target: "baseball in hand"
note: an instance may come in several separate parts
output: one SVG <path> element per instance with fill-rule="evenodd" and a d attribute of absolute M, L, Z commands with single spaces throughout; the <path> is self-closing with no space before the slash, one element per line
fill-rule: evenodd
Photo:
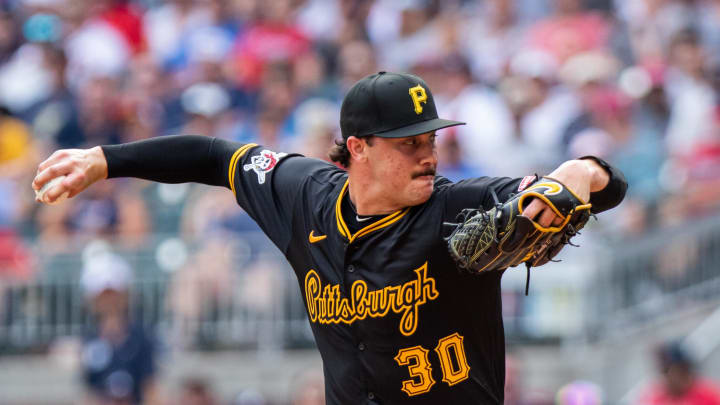
<path fill-rule="evenodd" d="M 56 185 L 58 185 L 64 180 L 66 176 L 62 175 L 52 179 L 45 184 L 40 190 L 36 191 L 36 198 L 43 203 L 52 205 L 57 204 L 67 199 L 69 192 L 68 190 L 62 194 L 53 202 L 46 201 L 45 196 L 46 192 Z"/>

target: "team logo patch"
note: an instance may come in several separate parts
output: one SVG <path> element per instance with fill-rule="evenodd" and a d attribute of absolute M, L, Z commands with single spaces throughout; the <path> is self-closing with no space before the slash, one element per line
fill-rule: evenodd
<path fill-rule="evenodd" d="M 522 191 L 536 179 L 536 176 L 525 176 L 518 186 L 518 192 Z"/>
<path fill-rule="evenodd" d="M 265 149 L 260 152 L 260 154 L 251 157 L 251 163 L 243 165 L 243 170 L 248 171 L 253 170 L 258 176 L 258 180 L 259 184 L 263 184 L 265 182 L 266 174 L 272 170 L 276 166 L 280 159 L 281 159 L 287 155 L 287 153 L 278 153 Z"/>
<path fill-rule="evenodd" d="M 420 85 L 415 86 L 409 89 L 409 94 L 413 102 L 414 109 L 415 113 L 419 115 L 423 112 L 423 108 L 422 103 L 427 103 L 427 95 L 425 89 Z"/>

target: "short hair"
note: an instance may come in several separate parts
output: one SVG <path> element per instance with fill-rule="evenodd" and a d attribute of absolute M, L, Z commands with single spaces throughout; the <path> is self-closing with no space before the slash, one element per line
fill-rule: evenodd
<path fill-rule="evenodd" d="M 350 153 L 347 147 L 346 140 L 335 140 L 333 145 L 328 153 L 328 157 L 334 162 L 338 162 L 341 166 L 346 168 L 349 167 L 350 159 Z"/>

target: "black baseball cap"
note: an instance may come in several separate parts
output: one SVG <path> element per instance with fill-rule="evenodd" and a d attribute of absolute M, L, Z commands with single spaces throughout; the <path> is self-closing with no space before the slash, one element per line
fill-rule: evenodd
<path fill-rule="evenodd" d="M 376 136 L 390 138 L 413 136 L 448 127 L 466 124 L 462 122 L 438 118 L 436 107 L 430 89 L 421 78 L 411 74 L 386 72 L 382 71 L 361 79 L 349 90 L 343 101 L 340 116 L 340 123 L 343 140 L 351 137 Z"/>

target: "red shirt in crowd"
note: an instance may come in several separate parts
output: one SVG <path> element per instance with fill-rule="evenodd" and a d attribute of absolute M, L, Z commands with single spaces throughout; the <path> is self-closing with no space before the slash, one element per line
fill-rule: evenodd
<path fill-rule="evenodd" d="M 239 37 L 235 49 L 236 60 L 239 66 L 239 80 L 241 84 L 252 88 L 259 85 L 262 77 L 265 64 L 280 61 L 292 63 L 296 58 L 310 49 L 311 43 L 298 27 L 289 24 L 271 23 L 258 23 L 249 28 L 246 32 Z"/>
<path fill-rule="evenodd" d="M 681 397 L 675 397 L 670 395 L 663 384 L 657 384 L 651 387 L 641 398 L 637 405 L 720 405 L 720 389 L 717 388 L 716 385 L 706 380 L 697 380 L 687 393 Z"/>
<path fill-rule="evenodd" d="M 101 18 L 106 21 L 112 26 L 120 32 L 128 44 L 133 53 L 139 53 L 145 51 L 147 45 L 145 39 L 142 20 L 142 12 L 133 5 L 120 3 L 111 7 L 102 14 Z"/>

